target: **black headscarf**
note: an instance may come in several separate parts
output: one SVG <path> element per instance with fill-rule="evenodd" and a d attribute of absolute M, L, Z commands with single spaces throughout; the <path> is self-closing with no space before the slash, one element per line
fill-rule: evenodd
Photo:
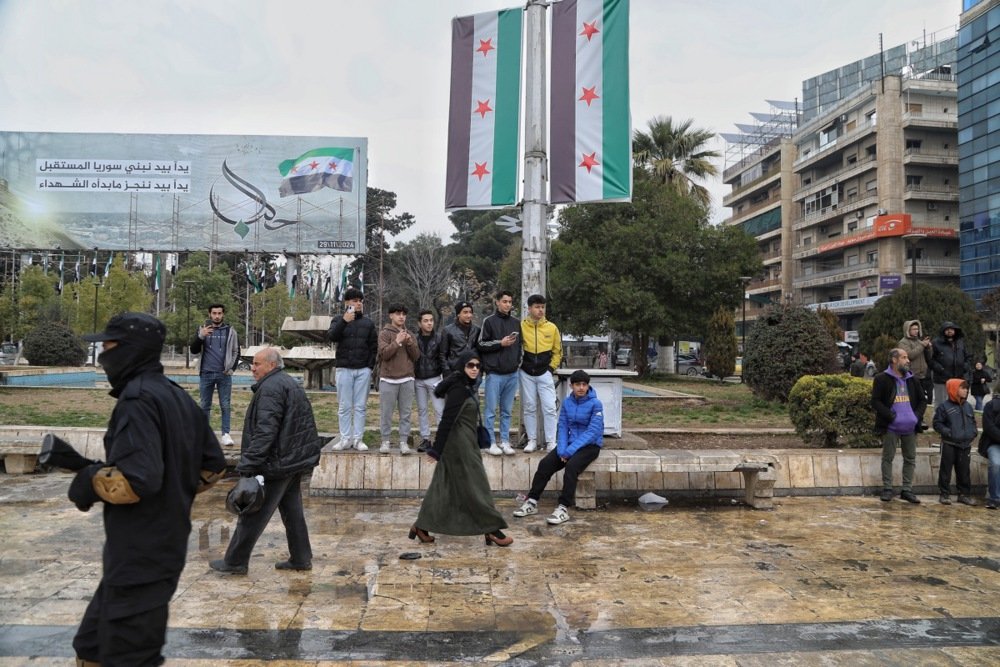
<path fill-rule="evenodd" d="M 459 354 L 455 363 L 456 370 L 451 373 L 441 382 L 434 388 L 434 393 L 437 397 L 441 398 L 445 397 L 449 389 L 454 385 L 463 382 L 470 386 L 474 385 L 476 381 L 469 377 L 465 372 L 465 365 L 473 359 L 482 360 L 477 350 L 473 349 L 466 349 Z"/>

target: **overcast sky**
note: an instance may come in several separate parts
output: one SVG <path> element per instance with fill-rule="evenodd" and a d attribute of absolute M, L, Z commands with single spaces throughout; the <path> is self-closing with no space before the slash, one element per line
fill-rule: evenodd
<path fill-rule="evenodd" d="M 364 136 L 369 140 L 369 185 L 397 192 L 398 210 L 415 214 L 414 232 L 436 232 L 447 242 L 454 230 L 443 211 L 450 54 L 450 22 L 453 17 L 514 6 L 495 0 L 0 0 L 0 130 L 17 131 Z M 733 123 L 752 123 L 749 111 L 767 112 L 766 99 L 793 100 L 801 96 L 801 81 L 877 52 L 880 31 L 886 48 L 934 33 L 945 39 L 957 26 L 961 0 L 631 0 L 631 105 L 633 126 L 640 130 L 656 114 L 695 119 L 695 125 L 718 132 L 736 132 Z M 712 182 L 715 221 L 729 216 L 720 201 L 729 188 Z"/>

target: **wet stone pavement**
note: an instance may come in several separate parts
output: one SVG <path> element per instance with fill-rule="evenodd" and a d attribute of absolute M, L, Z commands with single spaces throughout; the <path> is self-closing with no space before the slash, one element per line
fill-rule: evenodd
<path fill-rule="evenodd" d="M 305 501 L 315 555 L 312 572 L 278 572 L 272 564 L 287 557 L 281 525 L 276 516 L 256 548 L 248 576 L 219 575 L 207 563 L 223 553 L 235 521 L 223 508 L 228 482 L 197 499 L 187 567 L 171 607 L 166 657 L 168 665 L 391 665 L 414 664 L 775 666 L 780 665 L 1000 665 L 1000 512 L 954 505 L 945 508 L 928 495 L 920 506 L 868 497 L 777 497 L 774 511 L 755 511 L 729 501 L 704 500 L 648 511 L 623 503 L 592 512 L 572 511 L 572 521 L 554 528 L 544 523 L 555 499 L 543 498 L 538 516 L 510 520 L 511 548 L 486 547 L 482 538 L 441 536 L 429 546 L 407 540 L 406 533 L 416 514 L 419 500 L 310 497 Z M 100 576 L 101 512 L 79 513 L 65 498 L 68 474 L 0 476 L 0 665 L 71 665 L 71 637 Z M 517 503 L 505 497 L 497 503 L 508 517 Z M 405 552 L 419 552 L 419 560 L 400 560 Z"/>

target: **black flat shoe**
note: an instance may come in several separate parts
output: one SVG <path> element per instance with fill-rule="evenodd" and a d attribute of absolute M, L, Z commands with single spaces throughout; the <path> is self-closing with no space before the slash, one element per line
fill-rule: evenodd
<path fill-rule="evenodd" d="M 418 527 L 414 524 L 409 531 L 408 536 L 411 540 L 419 538 L 421 543 L 431 543 L 435 541 L 435 538 L 425 531 Z"/>
<path fill-rule="evenodd" d="M 501 547 L 506 547 L 513 543 L 513 538 L 505 535 L 499 530 L 485 535 L 485 542 L 487 546 L 494 545 Z"/>
<path fill-rule="evenodd" d="M 222 558 L 217 560 L 212 560 L 209 564 L 212 569 L 222 573 L 238 575 L 246 575 L 248 571 L 248 566 L 229 565 Z"/>
<path fill-rule="evenodd" d="M 298 564 L 294 563 L 289 560 L 276 562 L 274 566 L 276 570 L 283 570 L 306 571 L 312 570 L 312 564 L 310 563 Z"/>

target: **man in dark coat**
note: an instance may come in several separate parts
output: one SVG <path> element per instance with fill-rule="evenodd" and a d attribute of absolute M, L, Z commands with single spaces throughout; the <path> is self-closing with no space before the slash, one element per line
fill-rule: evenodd
<path fill-rule="evenodd" d="M 916 435 L 920 430 L 926 405 L 925 396 L 919 382 L 910 371 L 908 355 L 904 349 L 896 348 L 890 351 L 890 362 L 888 368 L 874 377 L 872 386 L 871 405 L 875 413 L 875 433 L 881 436 L 883 444 L 881 466 L 883 489 L 879 498 L 886 502 L 891 501 L 894 494 L 892 486 L 892 466 L 897 445 L 901 445 L 903 457 L 901 499 L 919 505 L 919 500 L 912 491 L 912 483 L 915 469 Z"/>
<path fill-rule="evenodd" d="M 933 395 L 934 403 L 937 407 L 947 401 L 948 397 L 945 386 L 947 380 L 955 378 L 971 381 L 972 361 L 972 356 L 965 346 L 964 333 L 958 325 L 950 321 L 945 321 L 941 326 L 939 336 L 932 341 L 932 355 L 930 365 L 933 372 L 933 380 L 934 386 Z"/>
<path fill-rule="evenodd" d="M 355 288 L 348 288 L 344 294 L 345 311 L 342 317 L 334 317 L 327 338 L 336 344 L 336 382 L 340 439 L 331 449 L 341 450 L 354 448 L 361 452 L 368 449 L 363 440 L 368 395 L 371 382 L 371 374 L 376 362 L 378 332 L 374 322 L 363 314 L 363 293 Z"/>
<path fill-rule="evenodd" d="M 443 352 L 447 366 L 451 370 L 460 370 L 457 366 L 457 359 L 465 350 L 475 350 L 480 336 L 480 328 L 473 323 L 473 305 L 466 301 L 458 301 L 455 305 L 455 318 L 454 322 L 445 327 L 443 334 Z"/>
<path fill-rule="evenodd" d="M 104 439 L 106 462 L 95 463 L 78 471 L 70 486 L 69 497 L 81 511 L 88 511 L 95 502 L 102 502 L 106 538 L 102 578 L 73 641 L 79 665 L 162 665 L 169 603 L 184 567 L 191 525 L 190 514 L 195 494 L 214 484 L 225 473 L 225 456 L 202 410 L 184 390 L 165 377 L 159 358 L 166 332 L 164 325 L 151 315 L 126 312 L 111 319 L 103 332 L 84 336 L 89 342 L 104 342 L 99 359 L 117 400 Z"/>
<path fill-rule="evenodd" d="M 246 574 L 253 548 L 277 508 L 285 527 L 290 559 L 275 563 L 275 568 L 281 570 L 310 570 L 312 566 L 312 552 L 304 515 L 300 484 L 303 474 L 312 470 L 319 461 L 321 443 L 316 428 L 311 404 L 300 385 L 283 370 L 283 362 L 276 348 L 265 348 L 255 354 L 251 368 L 256 383 L 252 387 L 254 394 L 247 409 L 242 435 L 240 461 L 236 469 L 242 476 L 255 476 L 265 487 L 265 501 L 259 511 L 240 515 L 224 559 L 210 561 L 210 566 L 217 571 L 234 574 Z"/>

